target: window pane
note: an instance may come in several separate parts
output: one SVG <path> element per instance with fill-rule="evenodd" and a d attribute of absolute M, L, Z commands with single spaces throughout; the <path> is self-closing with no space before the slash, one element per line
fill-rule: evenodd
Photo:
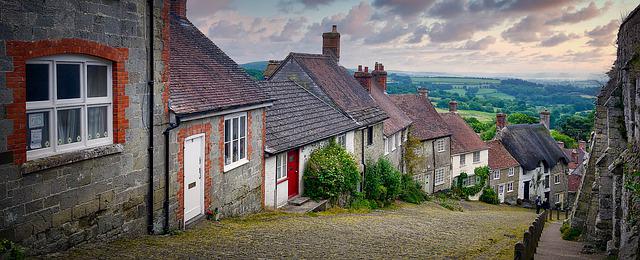
<path fill-rule="evenodd" d="M 49 130 L 50 129 L 49 122 L 49 112 L 36 112 L 32 113 L 27 113 L 27 150 L 34 150 L 39 149 L 51 147 Z"/>
<path fill-rule="evenodd" d="M 238 161 L 238 140 L 234 140 L 236 141 L 232 141 L 232 148 L 233 146 L 232 153 L 232 162 L 234 162 Z"/>
<path fill-rule="evenodd" d="M 282 178 L 281 177 L 281 169 L 280 164 L 281 166 L 281 160 L 280 156 L 276 156 L 276 179 Z"/>
<path fill-rule="evenodd" d="M 88 136 L 87 136 L 89 140 L 108 137 L 107 121 L 107 117 L 108 111 L 106 106 L 101 107 L 89 107 L 87 111 L 88 127 Z"/>
<path fill-rule="evenodd" d="M 234 140 L 238 139 L 238 118 L 234 118 L 232 119 L 233 123 L 232 140 Z"/>
<path fill-rule="evenodd" d="M 57 64 L 56 68 L 57 70 L 56 74 L 57 90 L 57 99 L 65 99 L 80 98 L 80 64 Z"/>
<path fill-rule="evenodd" d="M 49 64 L 26 64 L 26 72 L 27 102 L 36 101 L 40 101 L 49 100 Z"/>
<path fill-rule="evenodd" d="M 230 140 L 230 135 L 231 121 L 229 120 L 225 120 L 225 126 L 224 124 L 225 129 L 224 132 L 225 138 L 225 142 L 229 142 Z"/>
<path fill-rule="evenodd" d="M 95 65 L 87 65 L 87 97 L 107 97 L 107 66 Z"/>
<path fill-rule="evenodd" d="M 245 118 L 244 116 L 240 118 L 240 137 L 245 137 L 246 125 L 246 116 Z"/>
<path fill-rule="evenodd" d="M 58 134 L 58 144 L 60 145 L 78 142 L 82 141 L 80 127 L 81 123 L 80 108 L 76 108 L 78 109 L 59 110 L 57 114 L 58 118 L 57 124 Z"/>
<path fill-rule="evenodd" d="M 231 160 L 230 153 L 230 143 L 225 143 L 224 148 L 225 149 L 224 152 L 225 164 L 229 164 L 231 163 L 230 158 Z"/>
<path fill-rule="evenodd" d="M 240 155 L 239 159 L 242 159 L 246 157 L 245 154 L 245 138 L 241 138 L 240 141 L 240 145 L 239 143 L 240 149 Z"/>

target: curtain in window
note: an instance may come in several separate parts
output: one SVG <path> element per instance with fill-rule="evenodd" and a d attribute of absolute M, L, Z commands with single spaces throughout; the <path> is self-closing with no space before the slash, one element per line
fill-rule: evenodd
<path fill-rule="evenodd" d="M 78 142 L 82 141 L 81 137 L 80 124 L 81 123 L 80 116 L 80 108 L 76 108 L 78 109 L 60 110 L 58 112 L 58 144 L 60 145 Z"/>
<path fill-rule="evenodd" d="M 88 125 L 88 138 L 89 140 L 108 137 L 107 126 L 107 106 L 101 107 L 89 107 L 87 111 Z"/>

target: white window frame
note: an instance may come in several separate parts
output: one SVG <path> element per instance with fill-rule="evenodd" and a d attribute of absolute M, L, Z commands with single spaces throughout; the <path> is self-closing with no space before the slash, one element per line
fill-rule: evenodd
<path fill-rule="evenodd" d="M 473 152 L 473 161 L 474 165 L 476 163 L 480 163 L 481 159 L 481 156 L 480 151 L 475 151 L 477 152 Z M 477 156 L 477 161 L 476 158 L 476 154 Z"/>
<path fill-rule="evenodd" d="M 560 174 L 556 174 L 555 176 L 554 174 L 554 184 L 559 184 L 561 183 Z"/>
<path fill-rule="evenodd" d="M 284 153 L 278 154 L 276 157 L 276 181 L 280 181 L 288 178 L 287 169 L 288 157 L 286 152 Z M 280 172 L 277 171 L 280 170 Z"/>
<path fill-rule="evenodd" d="M 399 147 L 403 146 L 402 145 L 402 131 L 399 132 L 395 134 L 396 140 L 396 142 L 398 146 Z"/>
<path fill-rule="evenodd" d="M 443 139 L 440 139 L 436 141 L 436 146 L 437 152 L 443 152 L 447 149 L 445 149 L 445 144 Z"/>
<path fill-rule="evenodd" d="M 502 184 L 499 184 L 498 187 L 498 194 L 502 195 L 502 194 L 506 193 L 503 191 L 505 191 L 505 187 L 504 186 L 506 185 Z"/>
<path fill-rule="evenodd" d="M 338 134 L 336 137 L 336 142 L 340 145 L 346 148 L 346 134 L 344 133 L 342 134 Z"/>
<path fill-rule="evenodd" d="M 395 135 L 392 135 L 390 139 L 390 144 L 391 150 L 392 152 L 396 150 L 396 140 Z"/>
<path fill-rule="evenodd" d="M 466 164 L 466 155 L 464 154 L 460 154 L 460 166 L 465 166 Z"/>
<path fill-rule="evenodd" d="M 248 117 L 247 112 L 241 112 L 224 116 L 223 131 L 223 136 L 221 137 L 225 146 L 229 142 L 230 155 L 233 159 L 233 148 L 232 144 L 235 140 L 233 138 L 232 133 L 230 133 L 230 141 L 228 142 L 224 139 L 226 135 L 226 125 L 228 119 L 231 123 L 233 119 L 238 118 L 238 131 L 241 131 L 241 125 L 240 121 L 242 117 L 244 117 L 245 123 L 245 134 L 244 143 L 240 144 L 240 133 L 238 133 L 238 137 L 237 139 L 239 144 L 244 145 L 244 158 L 240 158 L 240 147 L 239 145 L 237 150 L 238 156 L 238 160 L 234 162 L 232 161 L 227 164 L 227 160 L 226 155 L 224 152 L 224 145 L 223 148 L 223 155 L 222 153 L 224 164 L 224 172 L 227 172 L 249 162 L 248 157 L 247 159 L 248 154 L 247 145 L 249 133 L 248 135 L 249 128 L 248 123 Z M 230 128 L 231 130 L 233 126 L 231 124 Z"/>
<path fill-rule="evenodd" d="M 48 100 L 26 102 L 26 111 L 24 115 L 26 118 L 28 113 L 48 112 L 49 116 L 49 147 L 27 151 L 27 160 L 32 160 L 72 151 L 113 144 L 113 93 L 112 62 L 97 58 L 81 55 L 70 55 L 59 55 L 37 58 L 28 60 L 25 64 L 45 64 L 49 65 L 49 69 L 48 88 L 49 96 Z M 57 82 L 56 78 L 57 68 L 56 64 L 76 64 L 80 65 L 80 98 L 58 100 L 57 95 Z M 81 141 L 68 144 L 58 144 L 58 140 L 57 125 L 58 121 L 57 117 L 58 111 L 80 108 L 80 129 Z M 87 97 L 87 65 L 107 66 L 107 97 Z M 88 139 L 88 128 L 87 109 L 93 107 L 107 107 L 107 137 L 96 138 L 91 140 Z M 27 131 L 30 131 L 27 124 Z"/>
<path fill-rule="evenodd" d="M 495 180 L 500 179 L 500 175 L 501 175 L 500 169 L 496 169 L 495 171 L 494 169 L 493 179 Z"/>
<path fill-rule="evenodd" d="M 444 168 L 439 168 L 435 170 L 435 178 L 434 176 L 435 185 L 440 185 L 445 183 L 445 176 Z"/>
<path fill-rule="evenodd" d="M 513 186 L 514 182 L 510 182 L 506 184 L 506 188 L 508 194 L 509 193 L 514 191 Z"/>
<path fill-rule="evenodd" d="M 384 154 L 387 155 L 389 154 L 390 149 L 389 145 L 389 141 L 388 138 L 384 137 L 383 136 L 384 144 Z"/>
<path fill-rule="evenodd" d="M 508 169 L 508 177 L 511 177 L 515 175 L 515 167 L 512 167 Z"/>

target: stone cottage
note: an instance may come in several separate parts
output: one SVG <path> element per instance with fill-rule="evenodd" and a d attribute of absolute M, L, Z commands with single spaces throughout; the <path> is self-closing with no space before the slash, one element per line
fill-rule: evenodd
<path fill-rule="evenodd" d="M 595 127 L 590 146 L 590 155 L 584 171 L 584 176 L 572 214 L 571 226 L 582 231 L 582 239 L 589 243 L 589 249 L 606 250 L 607 254 L 622 259 L 639 259 L 640 229 L 638 219 L 640 215 L 640 190 L 638 186 L 640 179 L 640 124 L 637 123 L 640 118 L 640 51 L 637 46 L 640 41 L 640 6 L 637 6 L 621 23 L 617 38 L 617 58 L 608 74 L 609 80 L 601 90 L 596 101 Z"/>
<path fill-rule="evenodd" d="M 356 131 L 352 132 L 354 137 L 347 135 L 347 140 L 354 138 L 354 155 L 359 164 L 360 169 L 364 170 L 364 166 L 368 160 L 375 161 L 384 154 L 383 127 L 383 121 L 388 118 L 387 114 L 380 108 L 369 94 L 350 73 L 347 69 L 339 65 L 340 49 L 340 35 L 335 24 L 330 32 L 323 33 L 323 39 L 322 54 L 290 53 L 278 66 L 268 79 L 270 81 L 276 81 L 291 80 L 297 83 L 321 99 L 352 118 L 361 127 Z"/>
<path fill-rule="evenodd" d="M 520 186 L 519 179 L 523 172 L 521 167 L 517 160 L 510 154 L 499 140 L 494 140 L 487 142 L 489 148 L 488 152 L 489 156 L 488 163 L 490 170 L 489 180 L 488 185 L 494 189 L 498 195 L 501 203 L 507 203 L 512 205 L 516 204 L 519 197 Z"/>
<path fill-rule="evenodd" d="M 451 188 L 452 179 L 451 174 L 451 131 L 430 102 L 428 96 L 428 90 L 424 89 L 419 89 L 417 94 L 390 95 L 391 99 L 413 122 L 410 128 L 409 134 L 414 136 L 421 141 L 421 146 L 417 153 L 422 157 L 423 165 L 419 166 L 420 172 L 414 174 L 414 178 L 422 185 L 426 192 L 431 193 Z"/>
<path fill-rule="evenodd" d="M 540 124 L 521 124 L 504 126 L 506 120 L 502 119 L 507 116 L 500 113 L 497 123 L 498 130 L 495 139 L 500 141 L 506 149 L 518 162 L 522 168 L 522 173 L 519 177 L 518 198 L 527 201 L 534 201 L 538 195 L 544 200 L 548 200 L 551 206 L 555 207 L 557 202 L 559 207 L 564 208 L 566 205 L 566 199 L 568 168 L 568 159 L 564 153 L 558 146 L 550 134 L 547 125 L 543 118 Z"/>
<path fill-rule="evenodd" d="M 363 71 L 361 64 L 353 75 L 360 83 L 371 95 L 378 105 L 381 108 L 386 112 L 389 118 L 383 121 L 384 147 L 384 155 L 400 172 L 405 172 L 404 161 L 404 150 L 402 146 L 407 140 L 408 129 L 411 123 L 411 119 L 403 113 L 401 109 L 394 104 L 387 93 L 387 73 L 384 69 L 384 65 L 376 62 L 374 69 L 370 74 L 366 66 Z"/>
<path fill-rule="evenodd" d="M 2 1 L 0 7 L 0 125 L 0 237 L 15 241 L 28 248 L 28 253 L 35 254 L 61 250 L 89 241 L 102 241 L 126 235 L 161 232 L 163 228 L 163 182 L 164 170 L 162 130 L 167 126 L 167 86 L 162 79 L 167 71 L 169 1 L 131 0 L 115 1 L 81 0 L 57 1 Z"/>
<path fill-rule="evenodd" d="M 361 127 L 355 121 L 321 99 L 305 88 L 292 81 L 264 81 L 259 83 L 260 87 L 276 100 L 266 113 L 265 177 L 264 200 L 265 208 L 276 208 L 286 205 L 288 201 L 303 194 L 304 188 L 302 180 L 305 167 L 310 155 L 314 150 L 327 144 L 333 138 L 351 153 L 355 153 L 354 131 Z"/>
<path fill-rule="evenodd" d="M 266 108 L 272 104 L 271 98 L 251 77 L 187 19 L 185 11 L 186 0 L 172 1 L 173 8 L 170 17 L 169 111 L 172 119 L 171 126 L 166 132 L 170 146 L 166 155 L 169 159 L 168 172 L 168 190 L 169 198 L 167 202 L 168 226 L 182 228 L 204 216 L 206 211 L 218 212 L 223 216 L 235 216 L 260 211 L 263 206 L 264 187 L 263 182 L 265 173 L 264 158 L 266 127 Z"/>
<path fill-rule="evenodd" d="M 457 183 L 458 176 L 463 172 L 467 174 L 468 178 L 464 180 L 464 186 L 470 186 L 475 185 L 479 180 L 474 173 L 475 168 L 483 167 L 488 165 L 488 147 L 474 131 L 457 112 L 457 101 L 450 101 L 449 106 L 449 112 L 440 114 L 452 134 L 451 139 L 451 164 L 452 168 L 451 173 L 453 183 Z M 480 194 L 469 198 L 477 200 Z"/>

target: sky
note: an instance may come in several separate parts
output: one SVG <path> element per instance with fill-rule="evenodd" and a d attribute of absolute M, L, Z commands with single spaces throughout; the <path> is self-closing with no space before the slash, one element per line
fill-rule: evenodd
<path fill-rule="evenodd" d="M 614 62 L 616 49 L 615 41 L 620 23 L 638 4 L 638 0 L 386 0 L 234 0 L 187 0 L 187 17 L 208 37 L 239 64 L 256 61 L 284 59 L 289 52 L 321 53 L 322 33 L 330 30 L 335 23 L 341 35 L 340 64 L 348 68 L 353 68 L 360 64 L 371 67 L 376 62 L 384 63 L 386 71 L 434 72 L 470 76 L 495 76 L 532 78 L 585 79 L 602 78 Z"/>

